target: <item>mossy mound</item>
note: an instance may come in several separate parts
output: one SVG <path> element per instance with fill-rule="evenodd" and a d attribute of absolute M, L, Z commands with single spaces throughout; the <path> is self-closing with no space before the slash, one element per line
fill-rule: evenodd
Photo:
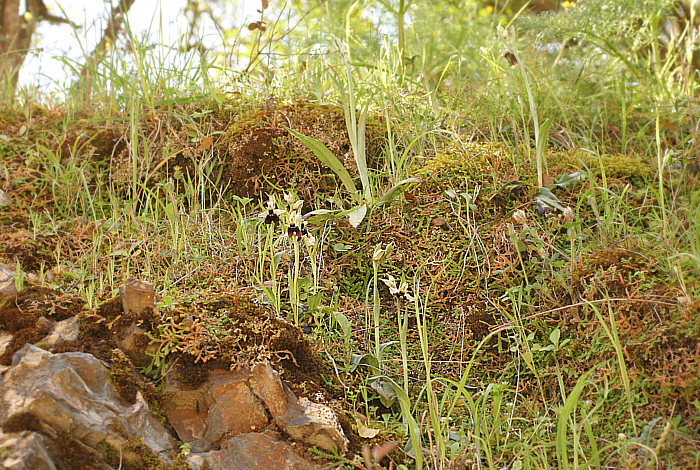
<path fill-rule="evenodd" d="M 135 160 L 132 155 L 132 144 L 122 148 L 111 159 L 112 177 L 118 187 L 127 188 L 134 178 L 134 161 L 137 160 L 137 178 L 139 182 L 162 181 L 172 177 L 176 184 L 198 183 L 202 177 L 219 188 L 242 197 L 256 197 L 278 188 L 305 188 L 304 198 L 308 198 L 323 190 L 321 176 L 333 173 L 318 161 L 307 147 L 288 132 L 287 127 L 320 141 L 342 161 L 351 174 L 358 174 L 348 136 L 343 109 L 337 106 L 322 106 L 303 102 L 277 106 L 268 106 L 243 111 L 238 107 L 226 107 L 213 112 L 199 112 L 200 117 L 171 127 L 169 133 L 157 132 L 158 120 L 144 120 L 140 122 L 141 134 L 147 135 L 152 130 L 154 140 L 138 143 L 139 152 Z M 366 128 L 366 151 L 369 167 L 378 167 L 382 159 L 385 130 L 381 116 L 368 116 Z"/>
<path fill-rule="evenodd" d="M 650 175 L 652 171 L 649 165 L 642 161 L 639 157 L 622 155 L 598 156 L 587 154 L 582 157 L 579 153 L 579 157 L 591 171 L 595 175 L 601 175 L 604 169 L 607 178 L 627 179 L 635 177 L 642 177 Z"/>
<path fill-rule="evenodd" d="M 416 176 L 424 178 L 441 176 L 468 177 L 482 172 L 492 165 L 493 161 L 502 161 L 507 155 L 507 151 L 503 145 L 477 142 L 461 142 L 460 145 L 451 145 L 426 162 L 424 166 L 417 170 Z"/>

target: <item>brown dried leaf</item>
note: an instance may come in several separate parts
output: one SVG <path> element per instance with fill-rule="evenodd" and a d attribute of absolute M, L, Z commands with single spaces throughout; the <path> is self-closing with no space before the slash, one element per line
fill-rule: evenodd
<path fill-rule="evenodd" d="M 379 463 L 383 458 L 395 450 L 397 446 L 397 441 L 390 441 L 374 448 L 372 452 L 372 456 L 375 462 Z"/>
<path fill-rule="evenodd" d="M 208 149 L 212 146 L 213 142 L 213 138 L 214 137 L 210 136 L 204 139 L 203 139 L 199 146 L 198 145 L 197 151 L 203 151 Z"/>
<path fill-rule="evenodd" d="M 376 435 L 380 433 L 380 429 L 374 429 L 367 426 L 358 419 L 356 422 L 359 436 L 366 439 L 373 439 Z"/>

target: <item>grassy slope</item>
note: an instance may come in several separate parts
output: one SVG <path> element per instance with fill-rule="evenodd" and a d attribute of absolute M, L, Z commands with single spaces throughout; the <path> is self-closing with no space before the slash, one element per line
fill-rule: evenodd
<path fill-rule="evenodd" d="M 287 226 L 264 225 L 259 217 L 269 194 L 277 195 L 276 207 L 289 209 L 282 196 L 291 191 L 305 201 L 303 210 L 351 208 L 352 199 L 336 176 L 286 133 L 287 126 L 323 141 L 356 174 L 340 106 L 320 107 L 341 100 L 334 94 L 319 100 L 310 93 L 336 78 L 322 62 L 279 76 L 274 101 L 263 85 L 234 96 L 212 88 L 199 93 L 159 86 L 157 78 L 140 89 L 111 69 L 111 88 L 99 88 L 93 100 L 49 107 L 21 101 L 3 108 L 0 177 L 12 203 L 2 211 L 0 257 L 28 273 L 25 283 L 43 284 L 85 297 L 90 309 L 111 298 L 124 278 L 136 276 L 152 281 L 163 296 L 165 315 L 177 315 L 195 299 L 217 297 L 221 292 L 256 298 L 267 312 L 314 327 L 310 339 L 329 366 L 326 387 L 338 408 L 364 414 L 381 433 L 373 442 L 398 435 L 402 445 L 422 439 L 424 467 L 462 468 L 476 464 L 488 468 L 655 468 L 688 468 L 700 465 L 698 379 L 700 333 L 697 272 L 700 249 L 696 161 L 691 160 L 694 142 L 689 115 L 674 111 L 649 81 L 627 91 L 612 70 L 585 69 L 575 83 L 545 55 L 524 43 L 519 54 L 524 73 L 496 55 L 484 56 L 477 75 L 453 73 L 438 86 L 439 71 L 419 70 L 382 81 L 370 68 L 356 67 L 354 93 L 371 108 L 367 146 L 374 195 L 381 194 L 406 175 L 425 178 L 385 207 L 374 207 L 356 230 L 342 218 L 307 225 L 317 241 L 310 247 L 282 238 Z M 574 209 L 569 222 L 557 211 L 540 215 L 532 202 L 537 186 L 532 111 L 555 120 L 543 159 L 544 179 L 563 206 Z M 194 309 L 215 339 L 214 354 L 231 355 L 225 340 L 232 332 L 203 309 Z M 373 253 L 391 243 L 396 248 L 377 265 L 377 278 L 405 281 L 410 298 L 395 296 L 381 280 L 374 284 Z M 383 387 L 399 394 L 399 400 L 387 409 L 376 391 Z M 193 357 L 201 354 L 201 345 L 185 330 L 183 340 Z M 581 180 L 565 187 L 553 184 L 575 171 L 583 171 Z M 376 67 L 398 66 L 387 51 Z M 346 417 L 346 428 L 356 434 L 363 426 Z M 392 457 L 412 468 L 414 460 L 397 454 Z M 376 362 L 377 340 L 387 344 Z M 591 50 L 569 51 L 571 61 Z M 355 435 L 353 448 L 357 453 L 364 441 Z M 305 307 L 293 310 L 290 296 Z M 327 58 L 341 71 L 337 55 Z M 668 149 L 669 162 L 656 158 Z M 116 87 L 131 93 L 108 93 Z"/>

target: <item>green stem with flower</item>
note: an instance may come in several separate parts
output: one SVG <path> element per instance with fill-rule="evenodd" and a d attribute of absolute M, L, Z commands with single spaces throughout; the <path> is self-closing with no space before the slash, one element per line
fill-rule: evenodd
<path fill-rule="evenodd" d="M 318 277 L 317 248 L 317 240 L 311 233 L 307 233 L 302 236 L 308 252 L 311 266 L 313 285 L 312 294 L 314 295 L 318 293 L 318 286 L 319 282 Z"/>
<path fill-rule="evenodd" d="M 301 228 L 302 226 L 301 209 L 303 205 L 303 200 L 294 201 L 293 193 L 285 196 L 287 203 L 291 205 L 287 235 L 292 240 L 294 256 L 294 265 L 293 269 L 290 273 L 290 280 L 289 284 L 290 290 L 290 301 L 295 325 L 299 326 L 299 284 L 300 262 L 300 240 L 302 236 Z"/>
<path fill-rule="evenodd" d="M 379 247 L 382 245 L 377 245 L 375 248 L 372 259 L 373 271 L 373 315 L 375 351 L 375 356 L 378 362 L 381 364 L 381 348 L 379 324 L 380 324 L 380 304 L 378 286 L 378 273 L 380 264 L 390 256 L 394 248 L 394 244 L 390 242 L 384 250 Z"/>
<path fill-rule="evenodd" d="M 263 283 L 264 275 L 264 267 L 266 256 L 265 254 L 269 252 L 270 258 L 270 266 L 271 288 L 266 288 L 263 284 L 263 289 L 269 299 L 274 305 L 275 311 L 279 314 L 281 311 L 281 295 L 277 278 L 277 263 L 275 255 L 275 245 L 273 241 L 274 237 L 275 226 L 280 222 L 280 215 L 284 214 L 286 210 L 277 209 L 275 197 L 270 195 L 264 212 L 258 216 L 264 219 L 264 223 L 267 228 L 267 232 L 264 247 L 259 257 L 257 269 L 258 275 L 258 282 Z"/>
<path fill-rule="evenodd" d="M 294 267 L 291 274 L 290 287 L 290 299 L 294 320 L 295 325 L 299 326 L 299 303 L 298 299 L 299 295 L 298 288 L 298 279 L 300 268 L 300 255 L 299 242 L 297 237 L 292 237 L 294 252 Z"/>
<path fill-rule="evenodd" d="M 403 389 L 408 394 L 408 362 L 407 341 L 408 317 L 403 311 L 401 307 L 401 300 L 404 299 L 409 302 L 414 302 L 416 298 L 408 293 L 408 282 L 403 280 L 398 288 L 396 282 L 392 275 L 388 275 L 386 279 L 381 279 L 389 289 L 391 294 L 395 295 L 397 304 L 397 323 L 399 331 L 399 341 L 401 352 L 403 376 Z"/>

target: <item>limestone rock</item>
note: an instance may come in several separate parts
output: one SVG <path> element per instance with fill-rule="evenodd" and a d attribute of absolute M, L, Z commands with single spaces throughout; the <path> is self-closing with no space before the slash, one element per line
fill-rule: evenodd
<path fill-rule="evenodd" d="M 8 295 L 12 295 L 17 293 L 16 284 L 15 286 L 14 278 L 16 274 L 16 268 L 9 264 L 0 263 L 0 294 Z"/>
<path fill-rule="evenodd" d="M 56 323 L 52 326 L 49 334 L 45 338 L 41 340 L 41 343 L 45 343 L 50 349 L 57 345 L 65 342 L 78 340 L 79 326 L 77 315 L 73 317 Z"/>
<path fill-rule="evenodd" d="M 298 400 L 292 391 L 280 380 L 279 375 L 269 364 L 262 363 L 254 366 L 252 370 L 252 376 L 249 380 L 249 384 L 254 393 L 263 401 L 278 427 L 294 440 L 330 451 L 334 449 L 344 452 L 347 448 L 348 441 L 344 434 L 336 416 L 331 409 L 323 405 L 314 403 L 307 399 Z"/>
<path fill-rule="evenodd" d="M 167 454 L 175 449 L 174 442 L 164 427 L 152 417 L 148 405 L 140 394 L 132 405 L 123 405 L 115 388 L 110 381 L 107 367 L 92 355 L 78 352 L 53 354 L 28 344 L 13 357 L 13 365 L 5 374 L 0 385 L 0 425 L 4 425 L 10 419 L 19 415 L 31 415 L 55 433 L 69 435 L 83 445 L 95 450 L 106 444 L 118 450 L 127 447 L 127 438 L 137 438 L 155 455 L 165 462 L 170 463 Z M 131 463 L 138 464 L 141 458 L 124 451 L 124 459 L 133 459 Z"/>
<path fill-rule="evenodd" d="M 0 449 L 6 449 L 7 455 L 0 454 L 0 466 L 7 470 L 57 470 L 44 443 L 44 437 L 40 434 L 34 432 L 24 431 L 20 433 L 10 433 L 6 434 L 0 431 Z"/>
<path fill-rule="evenodd" d="M 151 363 L 151 358 L 146 354 L 147 350 L 152 352 L 158 347 L 155 345 L 149 345 L 150 341 L 146 334 L 146 330 L 135 323 L 137 322 L 132 322 L 130 326 L 119 332 L 119 336 L 114 343 L 131 359 L 133 363 L 139 365 Z"/>
<path fill-rule="evenodd" d="M 296 454 L 292 446 L 283 441 L 273 433 L 244 433 L 229 439 L 223 443 L 220 450 L 203 454 L 192 454 L 187 461 L 193 468 L 200 469 L 206 463 L 211 470 L 314 470 L 320 468 Z"/>
<path fill-rule="evenodd" d="M 253 431 L 260 431 L 268 425 L 267 413 L 263 404 L 252 392 L 247 385 L 248 374 L 242 371 L 211 370 L 207 382 L 198 387 L 190 390 L 171 378 L 166 384 L 165 392 L 170 394 L 171 398 L 165 408 L 166 416 L 181 440 L 190 443 L 194 452 L 208 451 L 225 436 L 230 436 Z"/>
<path fill-rule="evenodd" d="M 124 313 L 132 312 L 140 316 L 147 308 L 153 309 L 154 312 L 157 312 L 156 299 L 154 286 L 151 282 L 134 279 L 128 279 L 123 285 L 119 286 L 120 295 Z"/>
<path fill-rule="evenodd" d="M 13 337 L 13 335 L 5 331 L 0 331 L 0 356 L 3 355 L 7 347 L 10 343 Z M 0 374 L 4 374 L 5 371 L 9 369 L 9 366 L 0 365 Z"/>

